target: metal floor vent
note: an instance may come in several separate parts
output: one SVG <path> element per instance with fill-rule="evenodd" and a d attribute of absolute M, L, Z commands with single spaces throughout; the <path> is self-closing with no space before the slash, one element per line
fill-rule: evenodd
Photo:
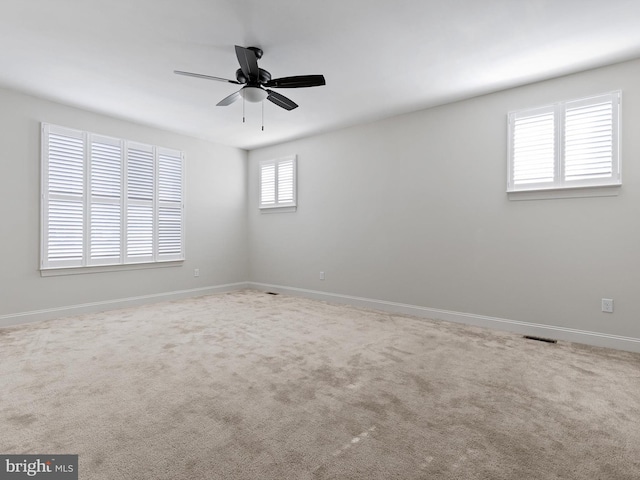
<path fill-rule="evenodd" d="M 549 343 L 556 344 L 558 340 L 546 338 L 534 336 L 526 335 L 522 337 L 530 340 L 534 340 Z"/>
<path fill-rule="evenodd" d="M 278 293 L 274 292 L 265 292 L 266 294 L 271 295 L 279 295 Z"/>

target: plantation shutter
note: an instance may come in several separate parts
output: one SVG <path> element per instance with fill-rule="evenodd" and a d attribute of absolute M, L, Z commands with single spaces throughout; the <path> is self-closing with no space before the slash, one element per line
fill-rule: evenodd
<path fill-rule="evenodd" d="M 181 152 L 158 148 L 158 260 L 183 259 L 183 236 L 184 232 L 183 219 L 183 164 Z"/>
<path fill-rule="evenodd" d="M 508 191 L 619 185 L 621 181 L 619 159 L 619 108 L 621 95 L 619 91 L 608 94 L 561 103 L 540 108 L 509 113 L 509 162 Z"/>
<path fill-rule="evenodd" d="M 618 156 L 614 150 L 616 142 L 614 138 L 617 132 L 617 117 L 618 95 L 609 94 L 598 97 L 567 103 L 565 114 L 564 163 L 564 181 L 573 183 L 580 182 L 584 183 L 594 179 L 617 178 L 617 166 L 613 159 Z"/>
<path fill-rule="evenodd" d="M 260 207 L 268 207 L 276 205 L 276 165 L 272 162 L 268 163 L 265 163 L 260 166 L 260 184 L 261 188 L 260 195 Z"/>
<path fill-rule="evenodd" d="M 278 177 L 277 187 L 278 197 L 278 204 L 282 206 L 287 205 L 292 205 L 294 201 L 294 158 L 285 160 L 278 162 Z"/>
<path fill-rule="evenodd" d="M 42 201 L 43 216 L 42 267 L 67 267 L 82 266 L 84 257 L 84 230 L 85 176 L 84 169 L 85 159 L 84 134 L 81 132 L 45 124 L 42 131 L 43 137 L 43 178 Z"/>
<path fill-rule="evenodd" d="M 153 147 L 129 142 L 127 150 L 127 171 L 126 231 L 126 262 L 145 262 L 153 260 L 154 242 L 154 180 L 155 176 Z"/>
<path fill-rule="evenodd" d="M 121 140 L 95 135 L 90 135 L 90 193 L 89 226 L 89 265 L 96 265 L 122 263 L 122 219 L 123 149 Z"/>
<path fill-rule="evenodd" d="M 262 161 L 259 166 L 260 178 L 260 208 L 291 207 L 296 207 L 296 157 L 292 156 L 277 160 Z"/>
<path fill-rule="evenodd" d="M 556 147 L 555 114 L 552 107 L 512 115 L 511 119 L 512 125 L 512 166 L 511 179 L 512 185 L 516 188 L 524 186 L 536 186 L 554 183 L 555 178 L 556 166 Z"/>
<path fill-rule="evenodd" d="M 42 123 L 41 255 L 41 270 L 80 267 L 175 261 L 184 259 L 184 203 L 183 199 L 184 167 L 183 154 L 179 151 L 137 143 Z"/>

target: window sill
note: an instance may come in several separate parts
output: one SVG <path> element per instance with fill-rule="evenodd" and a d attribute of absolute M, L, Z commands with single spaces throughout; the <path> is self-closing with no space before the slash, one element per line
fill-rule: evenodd
<path fill-rule="evenodd" d="M 603 197 L 619 196 L 621 184 L 613 185 L 559 188 L 530 190 L 507 191 L 509 201 L 538 200 L 570 198 Z"/>
<path fill-rule="evenodd" d="M 286 206 L 282 207 L 260 207 L 260 212 L 263 213 L 291 213 L 296 212 L 297 208 L 297 206 Z"/>
<path fill-rule="evenodd" d="M 150 269 L 172 267 L 178 267 L 183 265 L 184 260 L 178 260 L 174 261 L 170 261 L 147 263 L 129 264 L 109 265 L 77 267 L 49 268 L 39 270 L 42 277 L 61 276 L 87 274 L 102 273 L 118 271 Z"/>

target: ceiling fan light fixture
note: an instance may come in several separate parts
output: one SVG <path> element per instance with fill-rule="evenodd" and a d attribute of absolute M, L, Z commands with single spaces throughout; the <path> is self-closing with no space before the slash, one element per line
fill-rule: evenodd
<path fill-rule="evenodd" d="M 263 101 L 267 98 L 268 94 L 264 89 L 258 87 L 254 87 L 246 86 L 240 90 L 240 94 L 245 100 L 249 102 L 256 103 Z"/>

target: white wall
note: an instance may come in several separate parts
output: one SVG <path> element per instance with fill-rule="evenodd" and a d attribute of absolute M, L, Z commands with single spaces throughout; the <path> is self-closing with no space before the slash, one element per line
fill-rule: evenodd
<path fill-rule="evenodd" d="M 640 77 L 640 61 L 633 61 L 373 123 L 254 151 L 249 153 L 249 243 L 251 278 L 254 282 L 386 301 L 640 339 Z M 622 89 L 622 166 L 623 184 L 618 197 L 509 201 L 506 192 L 506 116 L 508 111 L 615 90 Z M 290 154 L 298 154 L 299 207 L 296 213 L 260 214 L 257 208 L 257 162 Z M 601 297 L 615 299 L 615 313 L 601 313 Z M 326 271 L 326 281 L 319 281 L 318 271 Z"/>
<path fill-rule="evenodd" d="M 0 177 L 2 185 L 0 207 L 1 228 L 0 239 L 3 255 L 0 270 L 0 320 L 4 315 L 6 324 L 14 323 L 16 314 L 67 307 L 75 305 L 209 287 L 245 281 L 248 275 L 246 201 L 247 152 L 243 150 L 215 145 L 207 142 L 130 123 L 6 90 L 0 89 Z M 40 121 L 161 146 L 182 150 L 186 157 L 186 260 L 182 266 L 43 278 L 38 271 L 40 253 Z M 200 268 L 200 276 L 194 279 L 193 268 Z"/>

